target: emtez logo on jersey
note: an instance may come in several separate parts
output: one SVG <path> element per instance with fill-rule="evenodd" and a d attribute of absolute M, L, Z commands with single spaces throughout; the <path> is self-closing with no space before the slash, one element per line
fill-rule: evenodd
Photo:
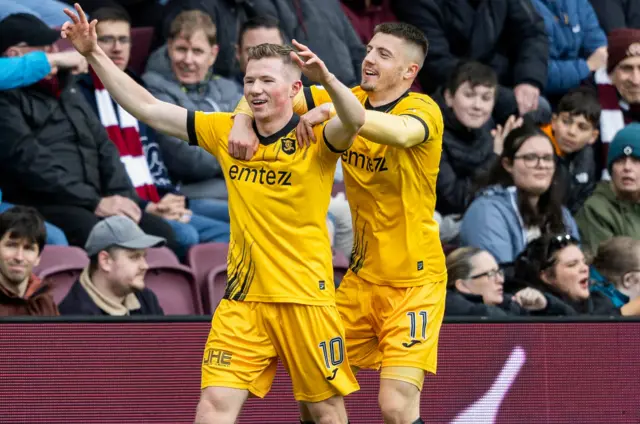
<path fill-rule="evenodd" d="M 351 165 L 360 168 L 369 172 L 380 172 L 387 171 L 386 160 L 384 157 L 373 158 L 366 156 L 363 154 L 348 150 L 342 154 L 341 160 L 349 165 Z"/>
<path fill-rule="evenodd" d="M 229 169 L 228 175 L 231 180 L 235 180 L 261 184 L 272 185 L 291 186 L 291 172 L 285 171 L 266 170 L 263 168 L 257 169 L 234 165 L 232 165 Z"/>

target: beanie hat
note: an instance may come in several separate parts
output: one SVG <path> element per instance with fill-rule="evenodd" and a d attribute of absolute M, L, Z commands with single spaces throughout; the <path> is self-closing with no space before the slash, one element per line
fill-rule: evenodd
<path fill-rule="evenodd" d="M 639 56 L 640 58 L 640 29 L 621 28 L 611 31 L 608 36 L 608 57 L 607 72 L 611 73 L 619 63 L 628 57 Z"/>
<path fill-rule="evenodd" d="M 607 162 L 607 167 L 611 173 L 612 166 L 615 161 L 623 157 L 633 156 L 634 157 L 640 159 L 640 123 L 631 123 L 616 133 L 608 149 Z"/>

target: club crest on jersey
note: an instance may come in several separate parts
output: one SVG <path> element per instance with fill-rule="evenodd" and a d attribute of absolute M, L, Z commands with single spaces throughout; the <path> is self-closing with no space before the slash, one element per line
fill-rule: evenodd
<path fill-rule="evenodd" d="M 281 139 L 282 145 L 282 151 L 288 155 L 292 155 L 296 150 L 296 143 L 295 139 L 291 138 L 283 138 Z"/>

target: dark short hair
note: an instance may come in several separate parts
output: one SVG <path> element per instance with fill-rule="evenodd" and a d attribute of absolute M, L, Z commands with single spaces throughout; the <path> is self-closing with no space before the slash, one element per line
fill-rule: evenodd
<path fill-rule="evenodd" d="M 409 43 L 419 47 L 423 55 L 423 58 L 427 56 L 429 44 L 427 38 L 421 30 L 413 25 L 401 22 L 388 22 L 377 25 L 374 29 L 374 35 L 380 33 L 394 36 L 402 39 Z"/>
<path fill-rule="evenodd" d="M 43 251 L 47 236 L 46 229 L 43 218 L 35 208 L 23 206 L 14 206 L 0 214 L 0 239 L 9 234 L 12 239 L 25 239 L 32 243 L 38 244 L 39 252 Z"/>
<path fill-rule="evenodd" d="M 601 112 L 601 107 L 596 93 L 593 89 L 586 87 L 580 87 L 570 91 L 561 98 L 558 104 L 557 113 L 567 112 L 572 116 L 582 116 L 595 127 L 598 128 Z"/>
<path fill-rule="evenodd" d="M 274 17 L 269 15 L 260 15 L 247 20 L 240 27 L 238 35 L 238 39 L 237 43 L 241 48 L 243 39 L 245 33 L 251 30 L 262 28 L 267 29 L 276 29 L 279 33 L 283 43 L 285 42 L 285 36 L 280 28 L 280 24 L 278 20 Z"/>
<path fill-rule="evenodd" d="M 91 19 L 96 19 L 100 22 L 113 21 L 122 22 L 126 22 L 131 25 L 131 18 L 127 11 L 123 8 L 113 3 L 113 5 L 102 7 L 91 13 Z"/>
<path fill-rule="evenodd" d="M 448 78 L 445 88 L 453 96 L 460 86 L 467 82 L 473 87 L 480 86 L 485 86 L 491 88 L 497 87 L 498 83 L 497 73 L 492 68 L 477 61 L 461 61 L 456 66 Z"/>

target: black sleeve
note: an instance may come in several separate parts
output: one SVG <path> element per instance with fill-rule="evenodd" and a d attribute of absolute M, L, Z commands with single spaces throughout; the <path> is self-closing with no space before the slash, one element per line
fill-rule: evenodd
<path fill-rule="evenodd" d="M 40 195 L 40 200 L 44 203 L 72 205 L 94 210 L 100 201 L 100 197 L 87 185 L 77 183 L 69 178 L 64 171 L 65 167 L 61 162 L 59 158 L 54 156 L 49 149 L 41 144 L 34 134 L 19 106 L 21 102 L 19 89 L 0 93 L 0 164 L 4 174 L 9 175 L 31 191 Z"/>
<path fill-rule="evenodd" d="M 328 140 L 325 133 L 326 129 L 326 124 L 325 127 L 323 129 L 323 138 L 324 142 L 330 151 L 337 154 L 341 154 L 347 150 L 349 149 L 344 150 L 340 150 L 335 148 Z"/>
<path fill-rule="evenodd" d="M 188 111 L 187 120 L 187 131 L 189 139 L 189 145 L 196 146 L 200 145 L 199 144 L 197 139 L 197 135 L 195 127 L 195 112 L 193 111 Z"/>
<path fill-rule="evenodd" d="M 544 20 L 535 9 L 529 0 L 508 0 L 508 21 L 504 28 L 508 35 L 517 38 L 513 43 L 513 86 L 523 83 L 527 83 L 537 86 L 543 92 L 547 81 L 549 50 L 549 41 L 544 24 Z"/>
<path fill-rule="evenodd" d="M 452 53 L 446 33 L 445 23 L 440 6 L 436 0 L 394 0 L 391 7 L 399 20 L 414 25 L 424 32 L 429 42 L 428 54 L 423 69 L 419 75 L 421 84 L 428 94 L 445 83 L 449 75 L 460 59 Z"/>

